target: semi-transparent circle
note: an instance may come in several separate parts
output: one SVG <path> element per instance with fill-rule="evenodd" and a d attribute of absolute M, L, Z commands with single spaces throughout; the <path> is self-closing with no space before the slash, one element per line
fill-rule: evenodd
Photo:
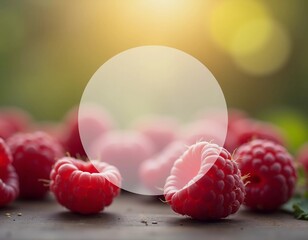
<path fill-rule="evenodd" d="M 85 88 L 80 102 L 78 118 L 81 141 L 90 160 L 100 158 L 93 151 L 93 145 L 97 139 L 91 139 L 100 135 L 100 128 L 86 120 L 89 116 L 89 105 L 106 110 L 114 117 L 120 130 L 127 128 L 136 120 L 145 116 L 154 115 L 167 115 L 175 118 L 184 123 L 189 122 L 202 112 L 202 118 L 207 120 L 207 127 L 212 132 L 218 121 L 221 127 L 216 133 L 220 135 L 214 142 L 223 146 L 226 136 L 228 119 L 226 102 L 220 85 L 207 67 L 194 57 L 180 50 L 164 46 L 141 46 L 124 51 L 105 62 L 94 74 Z M 132 181 L 129 177 L 122 180 L 121 188 L 134 193 L 146 195 L 161 195 L 163 191 L 162 186 L 152 186 L 155 191 L 146 189 L 141 179 Z M 127 160 L 124 155 L 121 167 L 107 159 L 100 159 L 119 168 L 123 176 L 137 176 L 140 164 Z M 127 175 L 127 171 L 133 171 Z"/>

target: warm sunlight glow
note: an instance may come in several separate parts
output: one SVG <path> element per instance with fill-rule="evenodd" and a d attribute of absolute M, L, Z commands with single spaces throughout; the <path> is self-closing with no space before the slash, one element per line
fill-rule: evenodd
<path fill-rule="evenodd" d="M 213 41 L 223 50 L 230 54 L 237 65 L 244 71 L 252 75 L 266 75 L 274 73 L 283 67 L 289 56 L 291 45 L 288 33 L 284 29 L 279 23 L 274 20 L 267 8 L 260 2 L 253 0 L 230 0 L 217 3 L 212 10 L 210 21 L 210 31 Z"/>
<path fill-rule="evenodd" d="M 146 5 L 147 5 L 152 8 L 158 8 L 162 10 L 164 9 L 177 8 L 185 2 L 187 2 L 188 1 L 178 0 L 145 0 L 141 1 L 141 4 Z"/>
<path fill-rule="evenodd" d="M 286 62 L 290 54 L 291 48 L 291 42 L 288 34 L 280 24 L 271 19 L 264 19 L 258 21 L 252 22 L 241 29 L 238 34 L 234 39 L 232 43 L 232 50 L 231 54 L 238 66 L 243 70 L 253 75 L 266 75 L 271 74 L 282 68 Z M 251 43 L 253 47 L 248 48 Z"/>
<path fill-rule="evenodd" d="M 219 45 L 223 49 L 229 51 L 232 47 L 232 43 L 238 32 L 242 27 L 251 22 L 259 19 L 263 19 L 268 17 L 268 13 L 266 8 L 260 2 L 253 0 L 231 0 L 227 1 L 219 1 L 212 11 L 210 22 L 210 31 L 213 39 L 215 43 Z M 245 51 L 250 51 L 245 45 Z M 255 34 L 259 34 L 256 31 Z M 251 47 L 255 47 L 253 44 Z"/>

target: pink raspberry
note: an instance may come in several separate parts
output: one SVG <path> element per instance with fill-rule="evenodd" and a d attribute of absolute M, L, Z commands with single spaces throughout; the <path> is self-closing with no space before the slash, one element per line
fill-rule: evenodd
<path fill-rule="evenodd" d="M 161 191 L 163 188 L 166 180 L 170 173 L 170 171 L 174 163 L 182 154 L 188 148 L 184 143 L 179 141 L 175 141 L 167 146 L 162 152 L 155 156 L 143 162 L 140 167 L 139 172 L 140 178 L 144 186 L 149 190 L 151 194 L 161 195 Z"/>
<path fill-rule="evenodd" d="M 137 130 L 138 130 L 152 141 L 155 153 L 159 153 L 161 151 L 170 143 L 174 141 L 178 138 L 178 132 L 177 134 L 179 127 L 178 122 L 174 119 L 170 117 L 161 117 L 157 116 L 159 117 L 151 117 L 145 118 L 139 121 L 136 125 Z"/>
<path fill-rule="evenodd" d="M 8 146 L 10 147 L 13 157 L 13 165 L 15 168 L 19 178 L 20 192 L 20 197 L 25 198 L 36 199 L 43 198 L 46 194 L 49 188 L 44 185 L 43 181 L 49 180 L 49 176 L 52 166 L 58 158 L 63 156 L 63 152 L 62 148 L 57 141 L 52 138 L 48 135 L 42 132 L 36 132 L 34 133 L 17 134 L 8 139 Z"/>
<path fill-rule="evenodd" d="M 55 164 L 50 175 L 51 182 L 50 183 L 50 189 L 54 194 L 59 203 L 71 211 L 83 214 L 91 214 L 98 213 L 111 204 L 114 198 L 118 195 L 120 191 L 119 187 L 121 183 L 121 178 L 120 174 L 116 168 L 105 163 L 96 161 L 86 162 L 69 157 L 64 157 Z"/>
<path fill-rule="evenodd" d="M 119 170 L 123 178 L 123 189 L 131 189 L 132 186 L 138 183 L 139 177 L 137 172 L 142 162 L 147 159 L 151 157 L 153 153 L 153 146 L 151 141 L 146 137 L 140 133 L 131 131 L 127 132 L 112 131 L 107 133 L 96 141 L 92 146 L 92 150 L 90 154 L 92 159 L 99 159 L 104 162 L 106 162 L 117 167 Z"/>
<path fill-rule="evenodd" d="M 183 215 L 187 215 L 195 219 L 203 220 L 207 220 L 224 218 L 238 211 L 244 200 L 245 191 L 240 172 L 235 161 L 233 161 L 229 152 L 218 145 L 206 142 L 200 142 L 189 147 L 187 151 L 175 162 L 170 175 L 167 179 L 164 191 L 166 201 L 170 204 L 173 210 L 178 213 Z"/>
<path fill-rule="evenodd" d="M 19 193 L 18 177 L 14 168 L 11 164 L 12 162 L 12 156 L 10 151 L 8 147 L 3 140 L 4 139 L 0 139 L 0 197 L 0 207 L 4 206 L 16 199 Z"/>
<path fill-rule="evenodd" d="M 215 143 L 219 145 L 223 145 L 225 140 L 226 133 L 220 123 L 215 122 L 211 120 L 200 120 L 193 122 L 186 126 L 183 133 L 183 139 L 186 143 L 190 145 L 200 141 L 204 141 L 211 142 Z"/>
<path fill-rule="evenodd" d="M 286 149 L 280 145 L 268 140 L 254 140 L 241 146 L 236 152 L 235 158 L 236 158 L 243 175 L 248 177 L 244 181 L 246 184 L 245 188 L 246 190 L 246 194 L 245 205 L 253 209 L 268 211 L 278 209 L 281 205 L 285 203 L 290 199 L 294 192 L 297 178 L 295 169 L 293 163 L 293 159 Z"/>
<path fill-rule="evenodd" d="M 67 152 L 72 156 L 82 158 L 86 158 L 87 156 L 84 146 L 88 150 L 95 140 L 108 131 L 112 128 L 113 124 L 110 115 L 104 110 L 94 106 L 90 105 L 83 108 L 83 115 L 79 117 L 79 122 L 78 119 L 78 109 L 74 108 L 67 114 L 62 138 L 64 149 Z M 81 132 L 83 139 L 79 136 Z"/>

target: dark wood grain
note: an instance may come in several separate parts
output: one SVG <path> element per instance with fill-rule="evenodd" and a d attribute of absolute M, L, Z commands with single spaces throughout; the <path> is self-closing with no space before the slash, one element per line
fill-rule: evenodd
<path fill-rule="evenodd" d="M 278 212 L 270 214 L 253 213 L 244 209 L 235 215 L 223 220 L 215 222 L 198 222 L 185 217 L 174 214 L 170 208 L 165 204 L 157 200 L 140 196 L 127 194 L 122 194 L 122 196 L 116 199 L 113 205 L 100 214 L 89 216 L 83 216 L 71 213 L 57 204 L 52 198 L 42 202 L 18 201 L 14 203 L 9 207 L 0 209 L 0 239 L 106 239 L 110 240 L 115 239 L 174 239 L 178 240 L 183 239 L 213 239 L 217 240 L 222 239 L 258 239 L 308 239 L 308 222 L 296 220 L 292 217 L 282 212 Z M 10 213 L 10 217 L 5 214 Z M 19 217 L 18 213 L 23 213 Z"/>

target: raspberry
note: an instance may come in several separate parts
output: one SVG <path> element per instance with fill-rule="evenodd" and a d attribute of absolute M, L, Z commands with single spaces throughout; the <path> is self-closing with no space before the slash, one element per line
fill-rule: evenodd
<path fill-rule="evenodd" d="M 237 144 L 237 133 L 236 129 L 237 129 L 236 125 L 238 125 L 236 123 L 243 120 L 248 119 L 248 115 L 244 112 L 240 110 L 236 109 L 229 109 L 228 112 L 228 128 L 227 135 L 225 141 L 224 147 L 229 151 L 232 152 L 238 147 Z"/>
<path fill-rule="evenodd" d="M 41 131 L 42 132 L 46 133 L 53 138 L 58 141 L 59 144 L 62 145 L 62 137 L 64 129 L 64 127 L 62 123 L 60 123 L 45 121 L 47 122 L 34 122 L 31 126 L 31 132 Z"/>
<path fill-rule="evenodd" d="M 0 207 L 4 206 L 16 199 L 19 193 L 18 177 L 14 168 L 11 164 L 12 164 L 12 156 L 10 150 L 4 141 L 0 137 L 0 197 Z"/>
<path fill-rule="evenodd" d="M 28 114 L 28 113 L 20 109 L 16 108 L 1 108 L 0 111 L 0 137 L 6 139 L 7 139 L 14 134 L 18 132 L 22 132 L 26 131 L 29 127 L 29 123 L 31 122 L 31 118 Z"/>
<path fill-rule="evenodd" d="M 228 123 L 232 126 L 236 121 L 241 120 L 247 118 L 248 118 L 248 117 L 247 113 L 241 110 L 237 109 L 228 109 Z"/>
<path fill-rule="evenodd" d="M 0 165 L 0 207 L 4 206 L 8 204 L 16 199 L 19 193 L 19 190 L 18 177 L 14 168 L 11 164 L 8 165 L 4 167 Z"/>
<path fill-rule="evenodd" d="M 245 205 L 253 209 L 268 211 L 275 210 L 290 199 L 294 191 L 297 177 L 292 158 L 285 148 L 280 145 L 268 140 L 254 140 L 241 146 L 237 151 L 235 157 L 237 160 L 240 168 L 243 175 L 248 175 L 244 182 L 246 183 L 245 190 L 246 188 L 246 194 Z"/>
<path fill-rule="evenodd" d="M 198 120 L 194 122 L 193 122 L 186 127 L 186 129 L 184 129 L 183 140 L 189 144 L 190 145 L 200 141 L 204 141 L 211 142 L 221 145 L 224 143 L 226 133 L 220 123 L 212 121 L 213 120 Z"/>
<path fill-rule="evenodd" d="M 279 144 L 284 145 L 284 140 L 280 131 L 277 127 L 268 123 L 263 122 L 245 118 L 239 119 L 235 121 L 230 125 L 228 130 L 228 134 L 225 146 L 226 146 L 231 153 L 237 148 L 243 144 L 255 139 L 263 139 L 270 140 Z"/>
<path fill-rule="evenodd" d="M 86 162 L 69 157 L 64 157 L 55 164 L 50 175 L 51 182 L 50 183 L 50 189 L 54 194 L 58 202 L 65 207 L 74 212 L 85 214 L 90 214 L 97 213 L 101 211 L 112 203 L 114 197 L 118 195 L 120 191 L 119 187 L 121 183 L 121 178 L 120 174 L 116 168 L 105 163 L 96 161 Z M 112 183 L 118 183 L 115 185 Z"/>
<path fill-rule="evenodd" d="M 298 152 L 297 157 L 297 159 L 298 163 L 302 165 L 307 175 L 308 171 L 308 143 L 307 143 L 303 145 Z"/>
<path fill-rule="evenodd" d="M 138 184 L 139 177 L 136 173 L 136 169 L 138 170 L 142 162 L 146 160 L 152 156 L 153 152 L 153 146 L 151 141 L 146 137 L 142 134 L 137 132 L 131 131 L 124 132 L 117 131 L 113 131 L 106 134 L 96 141 L 93 145 L 92 150 L 90 154 L 92 158 L 99 159 L 104 162 L 106 162 L 115 166 L 118 168 L 124 180 L 123 185 L 123 189 L 130 189 L 134 185 Z"/>
<path fill-rule="evenodd" d="M 147 160 L 142 163 L 139 170 L 140 179 L 141 179 L 144 186 L 153 194 L 161 195 L 161 189 L 163 189 L 166 180 L 174 163 L 181 155 L 187 148 L 185 144 L 179 141 L 175 141 L 167 146 L 163 151 L 154 157 Z"/>
<path fill-rule="evenodd" d="M 245 191 L 243 182 L 241 179 L 241 174 L 235 162 L 228 151 L 218 145 L 206 142 L 199 142 L 189 147 L 179 159 L 175 162 L 170 175 L 167 179 L 164 191 L 166 201 L 170 204 L 173 210 L 178 213 L 183 215 L 187 215 L 195 219 L 204 220 L 211 220 L 223 218 L 238 211 L 244 200 Z"/>
<path fill-rule="evenodd" d="M 0 118 L 0 137 L 4 139 L 7 139 L 8 138 L 16 132 L 12 129 L 12 128 L 11 124 L 5 120 Z"/>
<path fill-rule="evenodd" d="M 48 180 L 52 166 L 59 157 L 63 156 L 63 152 L 61 146 L 52 138 L 48 135 L 42 132 L 34 132 L 36 133 L 17 134 L 8 139 L 8 145 L 12 151 L 13 159 L 13 165 L 15 168 L 19 178 L 20 192 L 20 197 L 25 198 L 37 199 L 45 197 L 49 187 L 44 186 L 42 180 Z"/>
<path fill-rule="evenodd" d="M 159 153 L 161 151 L 170 143 L 177 139 L 177 132 L 179 127 L 177 121 L 174 119 L 170 117 L 149 117 L 139 120 L 139 121 L 136 125 L 138 130 L 152 141 L 155 153 Z"/>
<path fill-rule="evenodd" d="M 1 137 L 0 140 L 0 168 L 6 167 L 10 164 L 12 164 L 12 157 L 11 152 L 7 145 Z"/>
<path fill-rule="evenodd" d="M 112 128 L 112 122 L 111 118 L 108 113 L 100 108 L 95 107 L 91 105 L 83 108 L 82 115 L 78 118 L 78 109 L 74 108 L 67 114 L 65 122 L 65 131 L 63 131 L 62 141 L 65 151 L 69 153 L 72 156 L 80 158 L 86 158 L 87 156 L 85 149 L 86 149 L 101 135 L 105 133 Z M 83 139 L 81 140 L 80 134 L 82 134 Z"/>

